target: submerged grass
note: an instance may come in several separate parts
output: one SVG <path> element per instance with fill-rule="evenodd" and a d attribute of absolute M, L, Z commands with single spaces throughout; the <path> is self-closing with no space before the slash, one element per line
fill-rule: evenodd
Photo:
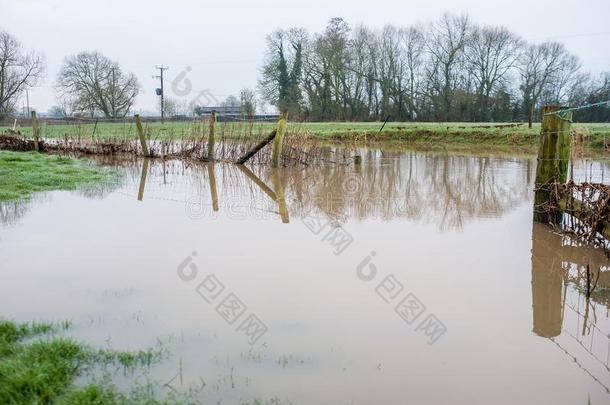
<path fill-rule="evenodd" d="M 113 176 L 113 172 L 88 165 L 85 161 L 63 156 L 41 154 L 34 152 L 20 152 L 0 151 L 0 201 L 23 199 L 29 198 L 33 193 L 52 190 L 71 190 L 109 180 Z"/>
<path fill-rule="evenodd" d="M 56 337 L 48 335 L 70 328 L 70 323 L 57 324 L 43 323 L 20 324 L 5 320 L 0 320 L 0 404 L 28 404 L 121 404 L 138 403 L 157 404 L 178 403 L 178 401 L 156 401 L 148 391 L 135 391 L 130 395 L 119 393 L 111 383 L 93 383 L 83 386 L 77 386 L 74 382 L 76 378 L 81 376 L 90 368 L 101 365 L 118 364 L 128 368 L 149 366 L 153 362 L 157 361 L 165 354 L 157 350 L 149 350 L 135 353 L 104 350 L 97 350 L 86 345 L 65 337 Z"/>

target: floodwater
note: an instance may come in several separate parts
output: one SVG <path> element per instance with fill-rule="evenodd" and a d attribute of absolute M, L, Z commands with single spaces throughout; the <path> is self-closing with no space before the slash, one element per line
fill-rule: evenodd
<path fill-rule="evenodd" d="M 77 192 L 51 192 L 28 202 L 0 205 L 0 316 L 17 320 L 72 320 L 71 336 L 99 347 L 135 350 L 161 346 L 169 354 L 148 370 L 122 371 L 110 376 L 120 388 L 148 384 L 161 397 L 179 392 L 200 403 L 349 404 L 588 404 L 610 404 L 610 293 L 610 270 L 601 274 L 597 292 L 587 301 L 581 292 L 582 270 L 587 263 L 608 270 L 604 256 L 592 250 L 572 247 L 546 227 L 532 224 L 533 186 L 536 159 L 532 157 L 363 150 L 363 165 L 273 169 L 258 166 L 244 169 L 228 164 L 204 165 L 159 161 L 119 163 L 120 180 L 114 184 Z M 600 161 L 577 161 L 574 167 L 575 178 L 601 180 L 610 166 Z"/>

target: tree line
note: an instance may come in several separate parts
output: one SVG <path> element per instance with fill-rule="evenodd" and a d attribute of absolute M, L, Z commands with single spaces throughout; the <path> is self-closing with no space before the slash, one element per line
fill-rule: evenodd
<path fill-rule="evenodd" d="M 428 24 L 405 27 L 386 26 L 377 30 L 362 25 L 353 28 L 341 18 L 332 18 L 323 32 L 310 34 L 303 27 L 277 30 L 268 36 L 259 82 L 259 97 L 282 111 L 287 110 L 293 119 L 317 121 L 363 121 L 391 119 L 395 121 L 530 121 L 537 120 L 540 106 L 546 104 L 582 105 L 610 100 L 610 71 L 594 76 L 583 71 L 579 59 L 558 42 L 528 43 L 505 27 L 474 24 L 467 15 L 447 14 Z M 124 71 L 117 62 L 97 52 L 82 52 L 65 58 L 55 83 L 58 101 L 52 112 L 59 116 L 85 114 L 121 119 L 129 114 L 140 91 L 140 85 L 135 75 Z M 37 85 L 44 76 L 45 62 L 42 54 L 25 50 L 18 40 L 0 29 L 0 118 L 15 113 L 18 102 L 28 88 Z M 239 98 L 231 96 L 218 107 L 239 105 L 244 115 L 254 115 L 257 108 L 257 93 L 243 88 Z M 203 107 L 166 97 L 165 115 L 201 115 Z M 575 121 L 610 122 L 610 107 L 579 110 L 574 116 Z"/>
<path fill-rule="evenodd" d="M 582 105 L 610 99 L 610 71 L 597 76 L 583 72 L 578 58 L 559 42 L 528 43 L 507 28 L 473 23 L 467 15 L 455 15 L 447 13 L 429 24 L 406 27 L 386 26 L 378 31 L 362 25 L 353 28 L 341 18 L 332 18 L 323 32 L 310 34 L 305 29 L 296 27 L 277 30 L 267 37 L 266 53 L 259 80 L 259 87 L 264 100 L 300 119 L 320 121 L 336 120 L 359 121 L 391 119 L 397 121 L 528 121 L 537 120 L 540 106 L 546 104 Z M 574 115 L 577 121 L 610 121 L 610 107 L 579 111 Z"/>

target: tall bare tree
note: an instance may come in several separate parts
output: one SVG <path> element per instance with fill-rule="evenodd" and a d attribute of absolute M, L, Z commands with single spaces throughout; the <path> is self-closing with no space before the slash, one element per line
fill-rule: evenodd
<path fill-rule="evenodd" d="M 566 81 L 566 76 L 573 74 L 578 68 L 578 63 L 576 58 L 567 51 L 564 45 L 556 42 L 546 42 L 541 44 L 528 46 L 521 59 L 520 70 L 521 82 L 520 87 L 523 97 L 523 108 L 527 113 L 529 126 L 532 127 L 533 116 L 534 112 L 538 105 L 541 98 L 545 93 L 551 94 L 555 91 L 550 88 L 556 85 L 562 85 L 562 81 Z M 556 102 L 560 101 L 552 96 L 548 96 L 546 102 Z"/>
<path fill-rule="evenodd" d="M 57 86 L 63 97 L 72 99 L 74 104 L 81 110 L 88 111 L 92 114 L 96 111 L 100 111 L 108 118 L 121 118 L 127 115 L 134 103 L 139 91 L 139 83 L 133 73 L 124 73 L 118 64 L 107 57 L 98 52 L 83 52 L 66 59 L 57 79 Z"/>
<path fill-rule="evenodd" d="M 241 99 L 240 101 L 241 111 L 245 116 L 250 117 L 254 116 L 256 113 L 257 105 L 256 94 L 253 89 L 243 88 L 240 93 Z"/>
<path fill-rule="evenodd" d="M 401 36 L 403 51 L 403 56 L 405 60 L 406 87 L 405 89 L 407 101 L 408 118 L 412 120 L 417 119 L 419 112 L 422 92 L 424 68 L 425 64 L 425 36 L 422 28 L 418 27 L 411 27 L 401 30 Z"/>
<path fill-rule="evenodd" d="M 36 85 L 43 76 L 45 68 L 44 59 L 42 55 L 35 52 L 25 52 L 19 41 L 8 33 L 4 31 L 0 30 L 0 114 L 13 113 L 20 97 L 27 88 Z"/>
<path fill-rule="evenodd" d="M 482 121 L 488 121 L 492 118 L 490 105 L 492 95 L 503 87 L 512 70 L 516 65 L 519 58 L 523 43 L 515 34 L 502 27 L 483 26 L 475 28 L 468 43 L 467 56 L 472 73 L 475 79 L 477 98 L 476 119 Z"/>
<path fill-rule="evenodd" d="M 437 21 L 432 24 L 428 34 L 428 50 L 430 54 L 430 58 L 428 71 L 430 84 L 435 93 L 432 97 L 435 101 L 439 121 L 449 120 L 455 96 L 455 92 L 459 83 L 458 78 L 460 73 L 458 67 L 464 56 L 464 51 L 468 38 L 470 23 L 468 16 L 464 15 L 458 16 L 446 13 Z"/>

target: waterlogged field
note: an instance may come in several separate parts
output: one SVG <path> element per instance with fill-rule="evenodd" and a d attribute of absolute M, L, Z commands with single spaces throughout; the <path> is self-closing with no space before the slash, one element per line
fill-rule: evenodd
<path fill-rule="evenodd" d="M 319 139 L 345 141 L 388 141 L 422 143 L 445 145 L 471 145 L 475 144 L 490 145 L 537 146 L 540 124 L 534 124 L 531 129 L 524 125 L 514 126 L 504 123 L 420 123 L 388 122 L 380 133 L 383 124 L 379 122 L 366 123 L 358 122 L 310 123 L 289 123 L 288 133 L 308 133 Z M 109 139 L 136 139 L 136 129 L 132 119 L 127 119 L 123 122 L 108 123 L 104 122 L 95 123 L 88 121 L 78 123 L 42 125 L 41 136 L 48 138 L 60 138 L 71 137 L 85 139 L 93 137 Z M 199 137 L 208 131 L 207 123 L 200 121 L 191 122 L 152 122 L 144 124 L 147 135 L 153 139 L 178 139 Z M 610 139 L 610 123 L 576 123 L 571 127 L 586 140 L 584 141 L 594 148 L 601 148 L 605 139 Z M 275 127 L 273 123 L 256 122 L 218 123 L 217 132 L 221 135 L 239 137 L 254 133 L 269 132 Z M 22 121 L 18 129 L 24 135 L 31 136 L 32 130 L 28 121 Z M 0 127 L 0 133 L 6 131 L 10 126 Z"/>
<path fill-rule="evenodd" d="M 126 367 L 105 376 L 104 382 L 125 393 L 143 387 L 158 400 L 175 396 L 194 403 L 262 404 L 476 404 L 602 404 L 610 402 L 609 346 L 610 275 L 606 257 L 592 250 L 567 246 L 565 239 L 532 221 L 535 158 L 530 156 L 441 153 L 361 149 L 362 166 L 327 165 L 273 170 L 262 166 L 240 167 L 228 164 L 199 164 L 159 160 L 99 161 L 120 173 L 116 181 L 78 191 L 59 191 L 37 194 L 29 200 L 0 202 L 0 317 L 21 322 L 40 321 L 71 322 L 62 334 L 94 347 L 133 352 L 161 346 L 167 355 L 143 367 Z M 605 160 L 577 160 L 574 166 L 575 180 L 607 181 L 610 164 Z M 589 301 L 583 297 L 581 271 L 586 263 L 603 268 L 598 289 Z M 80 376 L 75 384 L 86 385 L 92 376 Z"/>
<path fill-rule="evenodd" d="M 92 166 L 89 161 L 73 159 L 69 157 L 53 155 L 46 155 L 33 152 L 22 153 L 18 152 L 0 151 L 0 201 L 19 199 L 29 199 L 33 193 L 50 190 L 69 190 L 111 180 L 114 173 L 109 170 L 101 170 L 97 167 Z"/>

